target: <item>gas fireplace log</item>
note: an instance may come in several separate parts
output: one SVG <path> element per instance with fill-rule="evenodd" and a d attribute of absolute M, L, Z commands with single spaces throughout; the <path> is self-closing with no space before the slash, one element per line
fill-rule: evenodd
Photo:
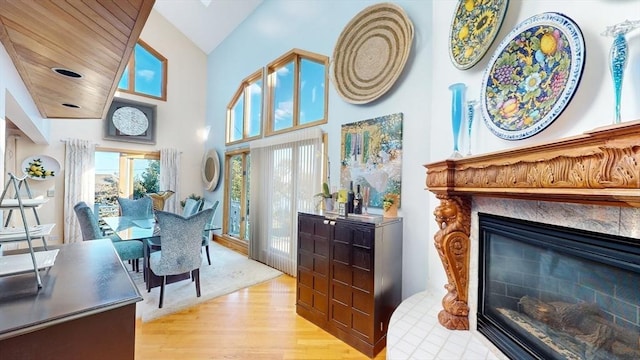
<path fill-rule="evenodd" d="M 615 341 L 611 347 L 611 352 L 615 354 L 622 359 L 630 359 L 628 360 L 636 359 L 640 359 L 640 350 L 634 349 L 619 341 Z"/>
<path fill-rule="evenodd" d="M 528 296 L 523 296 L 519 302 L 520 310 L 525 314 L 536 320 L 543 322 L 555 329 L 572 333 L 575 337 L 589 346 L 591 352 L 596 352 L 600 349 L 605 348 L 621 358 L 625 359 L 629 358 L 640 359 L 640 333 L 618 326 L 600 315 L 600 309 L 594 304 L 583 303 L 575 304 L 563 302 L 552 302 L 548 303 Z"/>

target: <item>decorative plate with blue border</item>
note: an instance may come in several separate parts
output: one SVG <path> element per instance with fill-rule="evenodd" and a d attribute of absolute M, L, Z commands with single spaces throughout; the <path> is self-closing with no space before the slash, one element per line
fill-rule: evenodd
<path fill-rule="evenodd" d="M 459 0 L 458 5 L 455 11 L 450 30 L 449 53 L 454 66 L 462 70 L 468 69 L 474 66 L 477 62 L 481 60 L 494 41 L 499 31 L 506 13 L 509 1 L 507 0 L 487 0 L 483 1 L 471 0 Z"/>
<path fill-rule="evenodd" d="M 530 137 L 543 130 L 557 118 L 568 104 L 577 88 L 583 71 L 585 60 L 585 47 L 583 35 L 574 21 L 560 13 L 549 12 L 532 16 L 522 22 L 502 41 L 493 55 L 485 71 L 481 88 L 481 111 L 485 123 L 496 136 L 509 140 L 517 140 Z"/>

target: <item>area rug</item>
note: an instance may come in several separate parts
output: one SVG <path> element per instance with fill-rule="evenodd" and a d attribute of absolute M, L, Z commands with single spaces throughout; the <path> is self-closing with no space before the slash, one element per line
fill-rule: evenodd
<path fill-rule="evenodd" d="M 150 321 L 159 317 L 185 309 L 196 304 L 272 279 L 282 274 L 282 272 L 254 260 L 249 259 L 245 256 L 216 243 L 210 243 L 211 266 L 207 261 L 203 250 L 203 263 L 200 269 L 201 291 L 201 297 L 196 297 L 195 284 L 189 279 L 165 285 L 164 303 L 162 309 L 158 308 L 160 287 L 154 288 L 148 294 L 143 280 L 142 271 L 138 273 L 130 272 L 130 273 L 144 299 L 136 304 L 136 316 L 144 322 Z"/>

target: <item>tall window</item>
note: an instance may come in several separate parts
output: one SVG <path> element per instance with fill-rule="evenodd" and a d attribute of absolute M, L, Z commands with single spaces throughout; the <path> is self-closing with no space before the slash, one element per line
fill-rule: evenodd
<path fill-rule="evenodd" d="M 229 144 L 245 141 L 258 137 L 262 134 L 262 113 L 263 91 L 263 73 L 261 69 L 243 80 L 227 108 L 227 116 L 226 143 Z"/>
<path fill-rule="evenodd" d="M 228 204 L 225 210 L 223 228 L 223 233 L 234 239 L 246 242 L 249 238 L 249 202 L 250 164 L 251 158 L 248 149 L 243 149 L 230 152 L 225 155 L 225 178 L 229 180 L 226 193 L 227 201 L 224 203 Z"/>
<path fill-rule="evenodd" d="M 166 100 L 167 59 L 141 40 L 138 40 L 135 46 L 131 57 L 118 85 L 119 90 L 126 92 L 158 99 Z"/>
<path fill-rule="evenodd" d="M 158 153 L 136 153 L 105 150 L 97 150 L 95 154 L 95 174 L 96 178 L 95 185 L 95 203 L 98 207 L 100 217 L 107 216 L 117 216 L 118 208 L 117 197 L 139 198 L 148 193 L 159 192 L 159 173 L 160 165 Z"/>
<path fill-rule="evenodd" d="M 325 123 L 327 122 L 327 107 L 328 89 L 327 85 L 328 63 L 327 57 L 298 49 L 294 49 L 267 66 L 267 72 L 269 88 L 269 108 L 268 125 L 266 131 L 267 135 Z"/>
<path fill-rule="evenodd" d="M 251 143 L 252 169 L 252 187 L 259 190 L 251 193 L 250 211 L 252 215 L 251 234 L 249 248 L 249 256 L 291 275 L 295 275 L 296 263 L 297 215 L 298 211 L 311 211 L 315 208 L 314 195 L 319 193 L 322 164 L 322 133 L 319 128 L 296 131 L 272 138 L 267 138 Z"/>

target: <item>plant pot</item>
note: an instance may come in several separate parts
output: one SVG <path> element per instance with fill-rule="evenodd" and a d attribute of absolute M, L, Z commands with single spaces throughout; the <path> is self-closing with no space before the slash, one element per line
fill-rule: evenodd
<path fill-rule="evenodd" d="M 331 198 L 324 198 L 324 210 L 327 211 L 333 211 L 333 199 Z"/>
<path fill-rule="evenodd" d="M 383 208 L 383 217 L 390 218 L 397 217 L 398 206 L 399 202 L 399 198 L 396 194 L 387 195 L 387 196 L 393 199 L 393 203 L 385 209 Z"/>

